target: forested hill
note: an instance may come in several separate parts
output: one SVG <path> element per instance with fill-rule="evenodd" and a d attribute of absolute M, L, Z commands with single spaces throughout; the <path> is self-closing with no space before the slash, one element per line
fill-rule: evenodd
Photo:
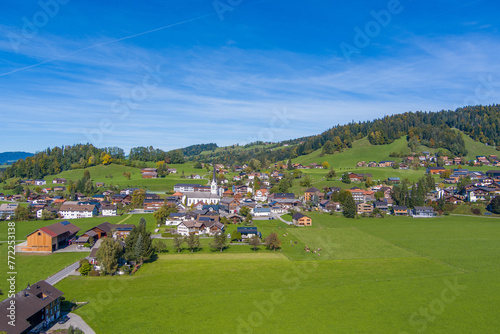
<path fill-rule="evenodd" d="M 23 152 L 3 152 L 1 153 L 0 154 L 0 165 L 8 163 L 17 161 L 19 159 L 23 159 L 27 157 L 35 155 L 33 153 Z"/>
<path fill-rule="evenodd" d="M 182 149 L 183 152 L 186 157 L 198 155 L 204 151 L 213 151 L 218 148 L 217 144 L 213 143 L 209 143 L 211 144 L 203 144 L 193 145 L 186 147 Z"/>
<path fill-rule="evenodd" d="M 218 148 L 216 144 L 201 144 L 167 152 L 151 147 L 136 147 L 131 149 L 128 160 L 120 147 L 96 148 L 90 144 L 80 144 L 61 148 L 57 147 L 40 152 L 31 157 L 19 160 L 5 171 L 3 177 L 39 178 L 70 169 L 84 168 L 99 164 L 118 163 L 131 166 L 136 161 L 164 161 L 168 163 L 183 163 L 186 159 L 205 162 L 213 162 L 229 164 L 248 162 L 252 159 L 259 159 L 263 165 L 296 157 L 321 149 L 321 154 L 334 154 L 352 146 L 353 141 L 366 137 L 372 145 L 385 145 L 405 136 L 409 146 L 414 152 L 420 144 L 432 148 L 442 148 L 448 150 L 451 155 L 464 156 L 468 154 L 462 135 L 464 133 L 477 141 L 496 147 L 500 141 L 500 105 L 462 107 L 454 111 L 428 112 L 408 112 L 368 121 L 335 126 L 318 135 L 290 140 L 279 143 L 267 144 L 262 142 L 251 145 Z"/>
<path fill-rule="evenodd" d="M 198 157 L 207 161 L 214 161 L 225 163 L 243 162 L 255 158 L 262 161 L 266 159 L 272 162 L 308 154 L 321 148 L 323 154 L 332 154 L 352 146 L 353 141 L 367 136 L 372 145 L 382 145 L 391 143 L 402 136 L 407 136 L 408 146 L 414 150 L 421 144 L 433 148 L 445 148 L 453 155 L 462 156 L 467 154 L 465 143 L 457 129 L 468 135 L 475 140 L 496 147 L 500 141 L 500 105 L 492 105 L 490 106 L 472 106 L 458 109 L 454 111 L 426 112 L 407 112 L 365 122 L 354 122 L 344 125 L 335 126 L 319 135 L 287 141 L 288 146 L 275 149 L 276 144 L 268 148 L 256 148 L 238 151 L 224 149 Z"/>

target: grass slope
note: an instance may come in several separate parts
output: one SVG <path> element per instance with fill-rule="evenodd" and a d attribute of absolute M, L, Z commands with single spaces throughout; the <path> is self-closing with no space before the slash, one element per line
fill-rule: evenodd
<path fill-rule="evenodd" d="M 131 167 L 115 164 L 94 166 L 86 168 L 90 171 L 91 179 L 95 182 L 103 182 L 107 185 L 117 185 L 123 188 L 143 188 L 151 191 L 164 192 L 173 190 L 173 186 L 178 183 L 197 183 L 205 185 L 210 177 L 200 180 L 186 179 L 180 178 L 183 170 L 186 176 L 197 174 L 201 176 L 210 174 L 204 169 L 195 169 L 193 162 L 180 165 L 168 165 L 172 168 L 177 168 L 178 173 L 169 175 L 163 178 L 151 179 L 143 179 L 141 173 L 141 168 Z M 52 187 L 52 180 L 55 178 L 64 178 L 68 180 L 77 180 L 82 179 L 85 169 L 77 169 L 75 170 L 68 170 L 55 175 L 44 177 L 48 184 L 44 187 Z M 123 175 L 128 172 L 131 173 L 131 179 L 129 180 Z M 30 186 L 29 188 L 33 189 L 37 186 Z M 153 168 L 154 163 L 148 165 Z"/>
<path fill-rule="evenodd" d="M 320 158 L 321 149 L 304 156 L 297 157 L 293 162 L 307 165 L 314 162 L 319 163 L 326 161 L 335 169 L 344 168 L 353 168 L 358 161 L 374 161 L 389 160 L 400 161 L 400 158 L 392 158 L 388 155 L 392 152 L 398 152 L 411 153 L 407 145 L 406 137 L 401 138 L 388 145 L 371 145 L 366 136 L 364 138 L 354 141 L 352 147 L 347 149 L 340 153 L 336 153 L 332 155 L 326 155 Z M 467 135 L 461 132 L 465 143 L 468 154 L 465 158 L 468 160 L 473 159 L 479 155 L 498 155 L 499 153 L 494 147 L 486 145 L 480 142 L 477 142 Z M 427 151 L 434 153 L 443 149 L 435 149 L 424 146 L 419 146 L 418 151 Z"/>

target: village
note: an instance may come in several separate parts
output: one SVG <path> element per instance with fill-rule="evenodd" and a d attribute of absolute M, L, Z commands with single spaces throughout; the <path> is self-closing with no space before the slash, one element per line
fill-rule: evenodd
<path fill-rule="evenodd" d="M 371 173 L 359 173 L 348 171 L 338 175 L 325 164 L 274 164 L 269 171 L 254 170 L 248 164 L 231 166 L 219 164 L 201 164 L 212 173 L 190 175 L 185 177 L 198 183 L 177 183 L 164 195 L 147 191 L 141 188 L 107 189 L 104 182 L 95 182 L 95 194 L 67 193 L 68 179 L 54 178 L 50 188 L 45 180 L 21 180 L 21 185 L 26 187 L 22 195 L 0 194 L 0 217 L 4 220 L 27 220 L 44 221 L 53 220 L 58 222 L 35 229 L 26 236 L 26 240 L 16 245 L 16 252 L 29 254 L 67 252 L 80 252 L 86 256 L 71 270 L 61 275 L 52 284 L 69 275 L 130 275 L 139 269 L 143 261 L 126 259 L 127 238 L 141 227 L 136 224 L 102 222 L 84 230 L 68 220 L 117 217 L 123 215 L 154 215 L 156 222 L 154 230 L 149 232 L 147 248 L 153 248 L 152 240 L 156 239 L 155 250 L 160 253 L 165 246 L 159 243 L 162 239 L 186 242 L 192 250 L 200 247 L 200 238 L 224 238 L 217 247 L 223 249 L 229 245 L 273 245 L 254 223 L 278 220 L 292 227 L 307 228 L 315 224 L 310 212 L 351 217 L 382 218 L 386 216 L 406 216 L 416 218 L 433 218 L 446 214 L 446 205 L 457 205 L 465 203 L 480 203 L 487 209 L 491 201 L 500 193 L 500 170 L 476 171 L 462 167 L 462 159 L 431 156 L 427 154 L 414 159 L 407 157 L 401 161 L 359 162 L 354 168 L 386 168 L 390 170 L 406 170 L 416 165 L 423 170 L 421 182 L 410 184 L 399 175 L 375 182 Z M 21 299 L 26 299 L 26 304 L 37 305 L 25 319 L 26 328 L 37 331 L 52 326 L 60 316 L 61 292 L 45 281 L 40 281 L 19 293 Z M 275 192 L 284 181 L 308 177 L 307 170 L 324 170 L 325 178 L 343 184 L 317 188 L 308 182 L 303 184 L 305 189 L 300 192 Z M 99 252 L 100 246 L 109 239 L 114 241 L 121 250 L 114 269 L 108 270 Z M 491 156 L 466 163 L 472 168 L 479 166 L 498 166 L 498 160 Z M 28 301 L 39 290 L 54 297 L 42 305 Z M 147 167 L 140 170 L 143 179 L 160 179 L 156 168 Z M 408 197 L 401 202 L 401 188 L 409 186 Z M 417 190 L 425 183 L 425 192 L 416 197 Z M 302 252 L 312 252 L 307 244 Z M 281 243 L 276 234 L 275 247 Z M 42 313 L 48 314 L 45 319 L 39 318 Z M 170 173 L 177 174 L 177 169 L 170 169 Z M 320 247 L 313 252 L 320 256 Z M 33 186 L 42 191 L 29 190 Z"/>

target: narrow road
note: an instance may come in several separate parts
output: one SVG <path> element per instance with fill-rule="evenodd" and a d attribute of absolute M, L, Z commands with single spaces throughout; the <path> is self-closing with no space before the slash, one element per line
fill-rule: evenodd
<path fill-rule="evenodd" d="M 79 268 L 79 261 L 78 261 L 63 269 L 57 273 L 51 276 L 45 280 L 48 284 L 54 285 L 71 274 L 73 272 Z"/>
<path fill-rule="evenodd" d="M 283 222 L 287 224 L 288 225 L 292 225 L 292 222 L 286 221 L 280 216 L 277 216 L 278 218 L 279 219 Z"/>

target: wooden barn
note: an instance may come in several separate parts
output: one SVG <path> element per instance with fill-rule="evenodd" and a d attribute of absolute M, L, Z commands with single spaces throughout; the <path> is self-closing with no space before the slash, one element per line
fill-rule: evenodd
<path fill-rule="evenodd" d="M 67 221 L 63 221 L 47 226 L 43 227 L 33 232 L 27 236 L 27 244 L 22 246 L 21 247 L 21 251 L 30 252 L 52 252 L 66 246 L 71 239 L 75 237 L 80 228 Z"/>

